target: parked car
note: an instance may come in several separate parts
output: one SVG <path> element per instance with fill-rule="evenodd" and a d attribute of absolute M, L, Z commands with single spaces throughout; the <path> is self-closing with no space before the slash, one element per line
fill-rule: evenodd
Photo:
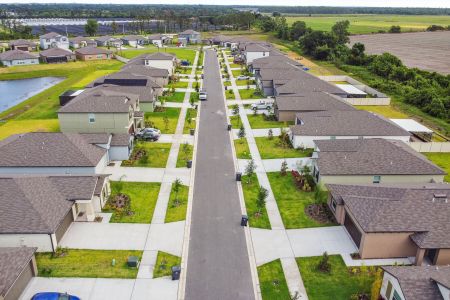
<path fill-rule="evenodd" d="M 32 300 L 81 300 L 79 297 L 67 294 L 68 293 L 50 292 L 41 292 L 43 293 L 38 293 L 34 295 L 31 299 Z"/>
<path fill-rule="evenodd" d="M 143 128 L 143 129 L 136 133 L 135 136 L 137 139 L 146 140 L 156 141 L 160 138 L 161 134 L 161 131 L 157 129 L 153 128 Z"/>
<path fill-rule="evenodd" d="M 207 92 L 203 90 L 199 92 L 199 99 L 202 101 L 207 100 Z"/>
<path fill-rule="evenodd" d="M 251 78 L 248 76 L 243 75 L 239 75 L 237 78 L 237 80 L 247 80 Z"/>
<path fill-rule="evenodd" d="M 260 102 L 252 104 L 251 107 L 252 110 L 265 110 L 263 109 L 271 110 L 273 107 L 273 103 L 264 101 L 260 101 Z"/>

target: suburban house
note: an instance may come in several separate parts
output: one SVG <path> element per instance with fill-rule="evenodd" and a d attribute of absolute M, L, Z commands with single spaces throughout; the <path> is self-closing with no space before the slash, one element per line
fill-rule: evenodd
<path fill-rule="evenodd" d="M 356 110 L 353 106 L 343 101 L 324 92 L 305 92 L 307 93 L 282 96 L 275 97 L 274 104 L 274 113 L 278 121 L 294 121 L 297 113 L 320 111 L 333 111 Z"/>
<path fill-rule="evenodd" d="M 123 44 L 122 40 L 109 36 L 101 36 L 94 39 L 97 44 L 97 46 L 107 47 L 111 47 L 120 48 Z"/>
<path fill-rule="evenodd" d="M 145 37 L 137 35 L 126 35 L 128 36 L 123 36 L 121 39 L 123 43 L 123 44 L 128 45 L 132 47 L 136 47 L 139 45 L 143 45 L 147 43 L 147 39 Z"/>
<path fill-rule="evenodd" d="M 417 265 L 427 264 L 438 265 L 450 265 L 450 223 L 448 219 L 450 212 L 448 200 L 450 196 L 450 185 L 443 183 L 420 183 L 412 184 L 401 184 L 343 185 L 335 184 L 328 184 L 329 196 L 328 204 L 338 223 L 344 226 L 358 248 L 359 256 L 363 259 L 372 259 L 395 258 L 408 257 Z"/>
<path fill-rule="evenodd" d="M 255 74 L 264 68 L 274 68 L 278 67 L 283 64 L 286 64 L 291 66 L 294 68 L 302 68 L 303 66 L 302 64 L 296 61 L 291 59 L 284 55 L 271 55 L 255 59 L 249 64 L 249 69 Z"/>
<path fill-rule="evenodd" d="M 303 112 L 296 114 L 295 125 L 290 126 L 290 135 L 292 143 L 295 148 L 314 148 L 316 140 L 346 139 L 356 139 L 379 138 L 398 140 L 408 142 L 410 139 L 411 134 L 388 119 L 370 112 L 361 110 L 334 110 L 328 111 Z"/>
<path fill-rule="evenodd" d="M 113 55 L 112 56 L 112 51 L 105 49 L 94 47 L 85 47 L 75 50 L 75 52 L 76 58 L 83 61 L 94 60 L 104 60 L 111 59 Z"/>
<path fill-rule="evenodd" d="M 149 43 L 154 45 L 158 47 L 162 47 L 163 45 L 168 44 L 172 42 L 172 38 L 166 35 L 162 34 L 154 34 L 149 36 L 148 35 L 148 39 Z"/>
<path fill-rule="evenodd" d="M 226 42 L 231 38 L 224 35 L 218 35 L 209 39 L 209 43 L 213 45 L 217 45 L 223 47 L 224 47 Z"/>
<path fill-rule="evenodd" d="M 126 91 L 122 91 L 119 87 L 114 89 L 107 85 L 103 85 L 88 89 L 62 107 L 58 110 L 58 115 L 61 131 L 69 133 L 113 133 L 132 134 L 140 128 L 144 128 L 143 114 L 140 110 L 139 95 L 133 94 Z"/>
<path fill-rule="evenodd" d="M 386 300 L 448 300 L 450 296 L 450 266 L 441 266 L 437 267 L 433 266 L 388 266 L 382 267 L 384 271 L 383 281 L 380 292 L 380 296 Z"/>
<path fill-rule="evenodd" d="M 98 85 L 107 84 L 117 85 L 124 86 L 131 86 L 135 87 L 139 86 L 146 87 L 153 89 L 157 96 L 162 92 L 162 87 L 156 83 L 154 78 L 149 76 L 137 74 L 131 72 L 125 71 L 121 71 L 119 72 L 110 74 L 106 76 L 100 78 L 89 84 L 87 87 L 94 87 Z"/>
<path fill-rule="evenodd" d="M 63 63 L 72 61 L 76 61 L 76 57 L 74 53 L 69 50 L 58 48 L 50 48 L 46 50 L 44 50 L 39 53 L 41 61 L 45 63 Z"/>
<path fill-rule="evenodd" d="M 11 66 L 26 65 L 30 65 L 39 64 L 39 58 L 38 56 L 33 54 L 26 51 L 18 50 L 9 50 L 2 53 L 0 53 L 0 62 L 1 62 L 3 66 Z"/>
<path fill-rule="evenodd" d="M 146 76 L 153 78 L 154 82 L 162 87 L 167 85 L 169 82 L 169 73 L 167 69 L 163 69 L 145 66 L 145 65 L 132 64 L 128 64 L 123 67 L 122 68 L 121 72 L 125 72 Z"/>
<path fill-rule="evenodd" d="M 40 48 L 44 50 L 51 48 L 56 48 L 56 47 L 65 49 L 69 49 L 69 40 L 66 36 L 53 32 L 51 32 L 40 36 Z"/>
<path fill-rule="evenodd" d="M 37 276 L 38 272 L 34 254 L 38 248 L 32 247 L 4 247 L 3 244 L 0 248 L 0 299 L 5 300 L 14 300 L 19 299 L 23 291 L 33 277 Z"/>
<path fill-rule="evenodd" d="M 97 45 L 97 43 L 93 40 L 89 38 L 81 36 L 76 36 L 78 37 L 70 38 L 69 41 L 69 46 L 75 49 L 86 47 L 96 47 Z"/>
<path fill-rule="evenodd" d="M 31 51 L 36 51 L 37 49 L 37 45 L 35 42 L 22 39 L 17 39 L 19 40 L 14 40 L 9 42 L 9 46 L 10 50 L 14 50 Z"/>
<path fill-rule="evenodd" d="M 251 64 L 255 59 L 262 58 L 270 55 L 270 53 L 272 49 L 260 44 L 256 43 L 246 44 L 244 51 L 243 49 L 245 60 L 247 65 Z"/>
<path fill-rule="evenodd" d="M 87 176 L 31 176 L 8 177 L 0 177 L 0 197 L 3 207 L 1 211 L 0 244 L 7 247 L 37 247 L 38 252 L 52 252 L 56 250 L 63 236 L 74 221 L 94 221 L 96 214 L 100 212 L 110 194 L 110 189 L 107 177 L 103 175 Z"/>
<path fill-rule="evenodd" d="M 31 133 L 17 134 L 0 141 L 0 175 L 11 174 L 100 174 L 103 170 L 110 160 L 109 150 L 111 141 L 111 134 L 102 133 L 98 134 L 84 134 L 49 132 L 29 132 Z"/>
<path fill-rule="evenodd" d="M 186 30 L 178 34 L 178 38 L 180 39 L 184 39 L 188 42 L 186 43 L 195 44 L 196 44 L 201 42 L 201 33 L 193 30 Z"/>
<path fill-rule="evenodd" d="M 281 80 L 273 79 L 273 92 L 275 96 L 283 96 L 288 95 L 301 94 L 309 92 L 315 92 L 320 91 L 328 93 L 337 96 L 341 98 L 346 98 L 347 94 L 336 86 L 320 79 L 304 71 L 300 71 L 295 74 L 296 76 L 289 80 Z M 265 69 L 261 71 L 266 71 Z"/>
<path fill-rule="evenodd" d="M 317 182 L 325 184 L 330 183 L 341 184 L 352 183 L 356 184 L 377 183 L 418 183 L 443 182 L 443 177 L 447 173 L 402 141 L 377 138 L 369 139 L 354 139 L 318 140 L 314 141 L 316 148 L 316 152 L 313 156 L 313 175 Z"/>
<path fill-rule="evenodd" d="M 169 53 L 161 52 L 157 52 L 150 54 L 144 54 L 137 57 L 131 60 L 128 64 L 133 65 L 144 65 L 144 66 L 167 70 L 170 77 L 174 72 L 174 70 L 177 64 L 177 60 L 175 55 Z"/>

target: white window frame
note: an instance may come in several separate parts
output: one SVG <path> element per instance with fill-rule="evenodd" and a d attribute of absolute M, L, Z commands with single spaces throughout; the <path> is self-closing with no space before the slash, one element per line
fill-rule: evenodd
<path fill-rule="evenodd" d="M 91 122 L 91 124 L 96 122 L 96 118 L 94 113 L 89 113 L 88 116 L 88 120 L 90 124 Z"/>
<path fill-rule="evenodd" d="M 376 184 L 381 183 L 381 175 L 374 175 L 373 178 L 373 183 Z"/>

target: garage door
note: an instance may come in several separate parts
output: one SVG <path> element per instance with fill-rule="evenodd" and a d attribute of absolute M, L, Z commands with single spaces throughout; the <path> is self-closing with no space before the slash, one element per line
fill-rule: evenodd
<path fill-rule="evenodd" d="M 347 230 L 352 238 L 357 247 L 359 248 L 361 240 L 362 235 L 354 223 L 350 216 L 349 216 L 346 212 L 345 217 L 344 225 Z"/>
<path fill-rule="evenodd" d="M 66 231 L 73 221 L 73 217 L 72 210 L 70 210 L 64 218 L 60 225 L 56 231 L 55 235 L 56 235 L 57 242 L 59 242 L 63 236 Z"/>
<path fill-rule="evenodd" d="M 33 270 L 31 260 L 29 263 L 24 269 L 13 285 L 8 292 L 5 297 L 5 300 L 15 300 L 19 299 L 20 296 L 33 276 Z"/>

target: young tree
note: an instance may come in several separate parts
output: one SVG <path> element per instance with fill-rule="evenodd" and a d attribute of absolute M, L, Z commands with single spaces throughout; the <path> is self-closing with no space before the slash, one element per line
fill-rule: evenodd
<path fill-rule="evenodd" d="M 286 176 L 287 173 L 288 165 L 286 160 L 284 160 L 281 165 L 280 174 L 282 176 Z"/>
<path fill-rule="evenodd" d="M 319 270 L 320 271 L 325 273 L 329 273 L 331 270 L 331 265 L 329 262 L 329 257 L 327 252 L 324 252 L 320 261 L 319 262 L 318 266 L 317 266 Z"/>
<path fill-rule="evenodd" d="M 256 203 L 258 210 L 257 214 L 255 214 L 259 217 L 261 214 L 262 209 L 265 207 L 266 200 L 268 196 L 268 190 L 261 186 L 260 185 L 258 192 Z"/>
<path fill-rule="evenodd" d="M 251 183 L 251 178 L 254 174 L 256 169 L 256 165 L 253 159 L 251 159 L 248 163 L 245 169 L 245 174 L 247 177 L 247 182 L 248 184 Z"/>
<path fill-rule="evenodd" d="M 270 129 L 268 131 L 268 139 L 271 140 L 273 139 L 273 131 L 274 130 Z"/>
<path fill-rule="evenodd" d="M 164 115 L 163 120 L 165 127 L 165 128 L 166 133 L 169 129 L 169 120 L 167 116 L 165 116 Z"/>
<path fill-rule="evenodd" d="M 182 183 L 180 179 L 178 178 L 177 177 L 175 181 L 174 181 L 172 189 L 175 194 L 174 201 L 175 206 L 179 206 L 180 204 L 180 202 L 178 198 L 178 194 L 180 190 Z"/>
<path fill-rule="evenodd" d="M 238 133 L 238 137 L 240 138 L 240 142 L 243 143 L 243 138 L 245 138 L 246 134 L 245 129 L 243 125 L 241 125 L 241 126 Z"/>
<path fill-rule="evenodd" d="M 98 24 L 97 20 L 93 19 L 88 19 L 86 24 L 85 25 L 85 30 L 86 34 L 90 36 L 94 36 L 97 32 L 98 28 Z"/>
<path fill-rule="evenodd" d="M 344 21 L 339 21 L 335 23 L 332 27 L 331 32 L 336 37 L 336 41 L 338 45 L 339 44 L 343 45 L 349 42 L 349 34 L 348 29 L 351 23 L 347 20 L 342 20 Z"/>
<path fill-rule="evenodd" d="M 182 147 L 182 151 L 184 155 L 184 158 L 186 162 L 189 160 L 189 154 L 190 152 L 189 145 L 186 141 L 185 143 L 183 143 Z"/>
<path fill-rule="evenodd" d="M 118 26 L 116 22 L 113 20 L 111 24 L 111 26 L 112 34 L 114 35 L 116 34 L 118 30 Z"/>

